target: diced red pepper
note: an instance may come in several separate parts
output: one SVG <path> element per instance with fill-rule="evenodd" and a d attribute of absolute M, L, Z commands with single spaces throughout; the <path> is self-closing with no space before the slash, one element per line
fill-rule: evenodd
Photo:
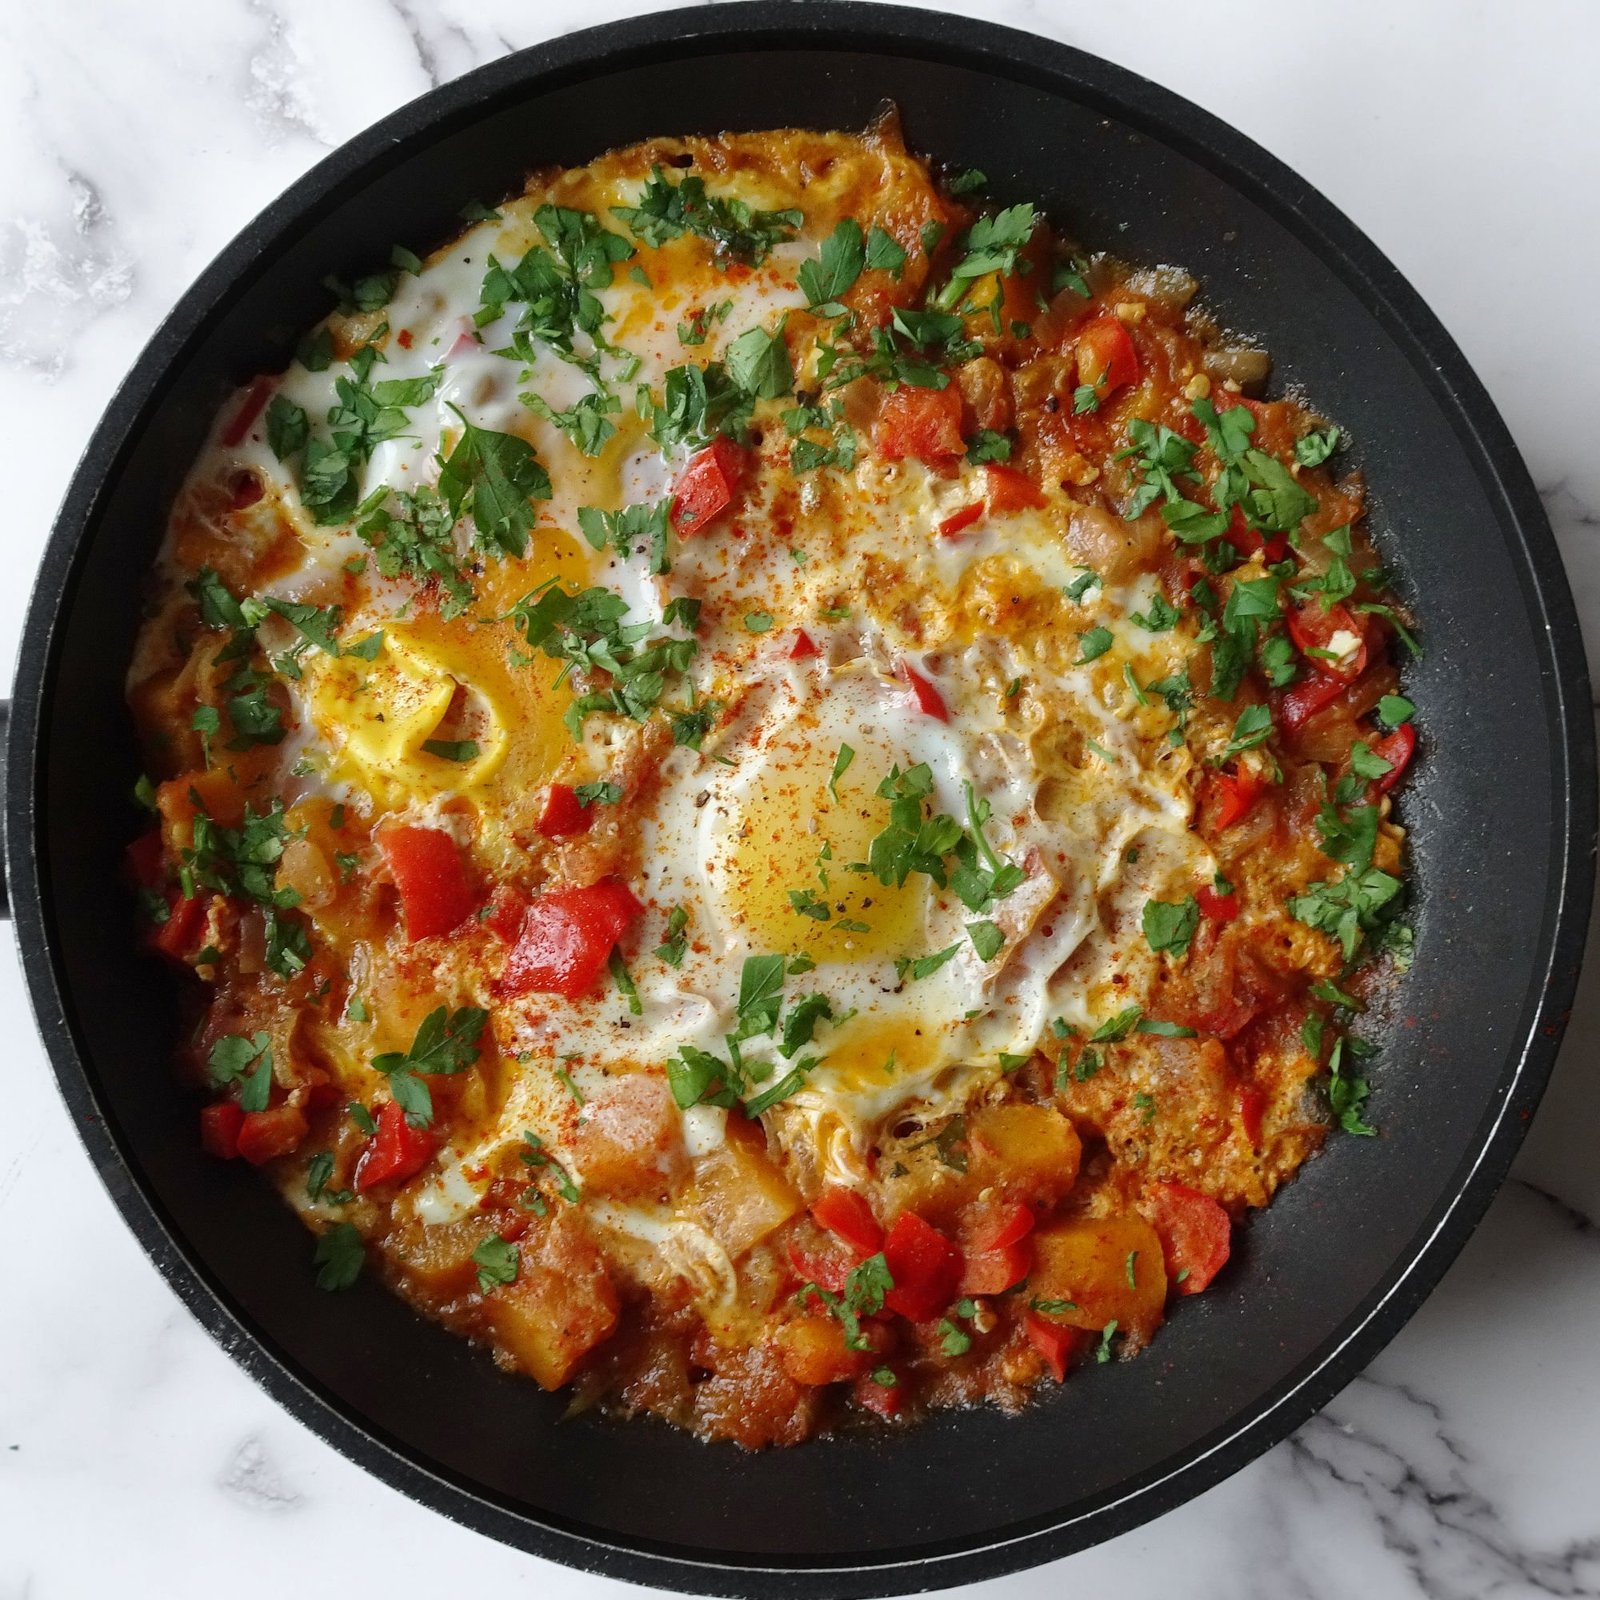
<path fill-rule="evenodd" d="M 1025 474 L 1015 468 L 991 462 L 985 469 L 988 486 L 988 506 L 991 513 L 1000 514 L 1026 508 L 1042 508 L 1047 503 L 1038 486 Z"/>
<path fill-rule="evenodd" d="M 810 1208 L 813 1219 L 822 1227 L 840 1239 L 863 1257 L 873 1254 L 880 1248 L 884 1235 L 868 1201 L 858 1191 L 841 1186 L 829 1186 Z"/>
<path fill-rule="evenodd" d="M 391 1099 L 382 1104 L 377 1112 L 375 1132 L 370 1136 L 356 1165 L 352 1180 L 354 1189 L 363 1193 L 381 1183 L 403 1181 L 422 1169 L 434 1155 L 438 1143 L 430 1130 L 412 1127 L 399 1104 Z"/>
<path fill-rule="evenodd" d="M 401 348 L 408 349 L 412 348 L 413 342 L 413 336 L 410 330 L 406 329 L 402 329 L 396 334 L 396 339 Z"/>
<path fill-rule="evenodd" d="M 983 516 L 985 511 L 985 503 L 980 500 L 968 504 L 940 521 L 937 525 L 937 530 L 940 536 L 948 538 L 955 537 Z"/>
<path fill-rule="evenodd" d="M 1139 362 L 1136 349 L 1126 326 L 1114 314 L 1097 318 L 1084 326 L 1077 335 L 1076 350 L 1078 384 L 1093 387 L 1102 398 L 1139 380 Z"/>
<path fill-rule="evenodd" d="M 903 1381 L 888 1385 L 878 1383 L 868 1374 L 857 1378 L 854 1385 L 854 1396 L 858 1403 L 881 1417 L 891 1418 L 899 1414 L 904 1408 L 905 1402 Z"/>
<path fill-rule="evenodd" d="M 608 878 L 592 885 L 548 891 L 531 902 L 501 977 L 501 991 L 510 996 L 544 992 L 576 1000 L 590 992 L 603 971 L 613 948 L 644 909 L 628 887 L 618 879 Z"/>
<path fill-rule="evenodd" d="M 292 1153 L 304 1139 L 308 1131 L 307 1119 L 298 1106 L 286 1103 L 263 1111 L 244 1113 L 237 1135 L 237 1152 L 254 1165 L 259 1165 Z"/>
<path fill-rule="evenodd" d="M 949 722 L 949 712 L 943 697 L 935 686 L 907 663 L 901 662 L 901 673 L 911 690 L 921 712 L 943 722 Z"/>
<path fill-rule="evenodd" d="M 220 443 L 225 447 L 232 448 L 240 445 L 264 409 L 276 385 L 276 380 L 266 376 L 258 376 L 249 386 L 238 410 L 223 432 Z"/>
<path fill-rule="evenodd" d="M 1245 558 L 1259 550 L 1266 565 L 1274 565 L 1286 559 L 1290 548 L 1286 536 L 1280 533 L 1268 537 L 1259 530 L 1250 526 L 1241 507 L 1236 504 L 1233 508 L 1230 523 L 1223 536 Z"/>
<path fill-rule="evenodd" d="M 1239 913 L 1240 907 L 1237 892 L 1220 893 L 1210 886 L 1203 886 L 1196 891 L 1196 900 L 1203 917 L 1225 924 L 1235 919 Z"/>
<path fill-rule="evenodd" d="M 452 932 L 472 913 L 478 902 L 468 882 L 462 856 L 453 838 L 442 830 L 415 826 L 390 826 L 379 832 L 378 841 L 401 900 L 408 942 Z"/>
<path fill-rule="evenodd" d="M 807 1250 L 796 1244 L 787 1246 L 788 1263 L 801 1283 L 813 1283 L 833 1294 L 839 1294 L 844 1291 L 846 1280 L 855 1263 L 851 1257 L 839 1251 Z"/>
<path fill-rule="evenodd" d="M 1013 1201 L 999 1201 L 980 1205 L 974 1208 L 963 1234 L 963 1247 L 970 1252 L 982 1253 L 1004 1249 L 1020 1242 L 1034 1229 L 1036 1219 L 1034 1211 L 1027 1205 Z"/>
<path fill-rule="evenodd" d="M 1028 1339 L 1043 1360 L 1056 1382 L 1063 1382 L 1066 1376 L 1067 1364 L 1076 1343 L 1079 1330 L 1072 1326 L 1054 1321 L 1030 1309 L 1024 1316 L 1024 1326 Z"/>
<path fill-rule="evenodd" d="M 1168 1275 L 1180 1295 L 1196 1294 L 1206 1288 L 1229 1258 L 1231 1247 L 1231 1220 L 1226 1210 L 1215 1200 L 1180 1183 L 1164 1182 L 1150 1186 L 1151 1224 L 1161 1238 Z"/>
<path fill-rule="evenodd" d="M 1238 1096 L 1238 1111 L 1241 1128 L 1251 1148 L 1256 1150 L 1260 1145 L 1266 1098 L 1262 1090 L 1252 1084 L 1241 1085 Z"/>
<path fill-rule="evenodd" d="M 890 460 L 916 458 L 935 468 L 965 454 L 966 446 L 960 430 L 962 402 L 960 392 L 953 384 L 939 390 L 903 384 L 886 398 L 874 428 L 874 441 L 880 456 Z"/>
<path fill-rule="evenodd" d="M 698 532 L 732 505 L 746 468 L 747 452 L 720 434 L 711 444 L 691 457 L 672 488 L 672 520 L 680 536 L 687 537 Z"/>
<path fill-rule="evenodd" d="M 1283 695 L 1280 707 L 1280 721 L 1288 733 L 1296 733 L 1314 715 L 1336 699 L 1349 686 L 1343 681 L 1313 668 L 1304 681 L 1296 685 Z"/>
<path fill-rule="evenodd" d="M 1319 601 L 1312 600 L 1291 609 L 1286 618 L 1289 633 L 1297 648 L 1314 663 L 1314 670 L 1347 684 L 1359 677 L 1367 666 L 1368 652 L 1365 626 L 1341 604 L 1325 611 Z M 1342 647 L 1333 660 L 1325 654 L 1333 650 L 1333 640 L 1342 633 L 1357 641 L 1354 647 Z M 1325 652 L 1313 656 L 1312 651 Z"/>
<path fill-rule="evenodd" d="M 530 902 L 528 897 L 513 884 L 499 884 L 494 890 L 486 907 L 483 920 L 486 926 L 508 943 L 514 942 L 520 933 Z"/>
<path fill-rule="evenodd" d="M 1003 1293 L 1028 1276 L 1033 1264 L 1034 1247 L 1032 1237 L 1023 1237 L 1004 1246 L 984 1251 L 963 1254 L 961 1275 L 958 1281 L 958 1292 L 963 1295 L 997 1295 Z"/>
<path fill-rule="evenodd" d="M 574 787 L 553 782 L 547 789 L 545 802 L 535 826 L 540 835 L 548 838 L 563 837 L 588 831 L 594 820 L 593 808 L 581 806 Z"/>
<path fill-rule="evenodd" d="M 1211 776 L 1220 797 L 1217 824 L 1220 829 L 1230 827 L 1247 815 L 1265 787 L 1265 779 L 1253 770 L 1246 768 L 1236 773 L 1218 771 Z"/>
<path fill-rule="evenodd" d="M 820 649 L 804 630 L 798 630 L 789 653 L 791 659 L 805 659 L 817 656 Z"/>
<path fill-rule="evenodd" d="M 206 922 L 206 913 L 211 897 L 207 894 L 198 894 L 192 898 L 187 898 L 175 890 L 170 901 L 168 919 L 155 929 L 153 943 L 156 950 L 176 961 L 185 962 L 200 950 L 199 939 Z"/>
<path fill-rule="evenodd" d="M 897 1218 L 884 1241 L 883 1252 L 894 1286 L 885 1295 L 885 1307 L 914 1321 L 924 1321 L 939 1314 L 952 1298 L 961 1275 L 961 1253 L 952 1241 L 913 1212 L 904 1212 Z"/>
<path fill-rule="evenodd" d="M 1380 792 L 1387 792 L 1400 780 L 1413 758 L 1417 745 L 1417 734 L 1411 723 L 1405 723 L 1371 746 L 1374 753 L 1390 764 L 1391 770 L 1375 781 Z"/>
<path fill-rule="evenodd" d="M 239 1137 L 245 1114 L 234 1100 L 223 1100 L 203 1107 L 200 1116 L 202 1149 L 208 1154 L 221 1159 L 234 1159 L 240 1154 Z"/>

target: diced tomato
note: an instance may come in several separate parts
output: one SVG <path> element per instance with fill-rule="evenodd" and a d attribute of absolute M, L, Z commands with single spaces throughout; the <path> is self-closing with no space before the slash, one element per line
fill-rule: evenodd
<path fill-rule="evenodd" d="M 258 376 L 250 385 L 237 411 L 221 436 L 221 444 L 225 447 L 232 448 L 240 445 L 264 409 L 276 385 L 276 380 L 266 376 Z"/>
<path fill-rule="evenodd" d="M 500 990 L 510 996 L 537 992 L 577 999 L 588 993 L 604 970 L 614 946 L 644 909 L 628 887 L 618 879 L 608 878 L 593 885 L 549 891 L 532 900 L 502 974 Z"/>
<path fill-rule="evenodd" d="M 410 349 L 413 344 L 413 336 L 409 329 L 401 329 L 396 336 L 397 342 L 401 348 Z"/>
<path fill-rule="evenodd" d="M 1196 900 L 1203 917 L 1225 924 L 1235 919 L 1239 913 L 1239 900 L 1236 892 L 1220 893 L 1209 885 L 1200 887 L 1196 892 Z"/>
<path fill-rule="evenodd" d="M 1347 684 L 1359 677 L 1367 666 L 1368 652 L 1365 626 L 1341 604 L 1325 611 L 1319 601 L 1312 600 L 1291 609 L 1286 618 L 1289 633 L 1297 648 L 1314 663 L 1314 670 Z M 1333 652 L 1335 659 L 1329 659 L 1327 652 Z"/>
<path fill-rule="evenodd" d="M 1084 326 L 1077 335 L 1076 354 L 1078 384 L 1093 387 L 1102 398 L 1139 380 L 1139 362 L 1136 349 L 1125 325 L 1114 314 L 1097 318 Z"/>
<path fill-rule="evenodd" d="M 965 454 L 966 446 L 960 431 L 962 404 L 959 388 L 952 384 L 941 390 L 903 384 L 885 399 L 874 428 L 874 441 L 879 454 L 889 460 L 916 458 L 935 468 Z"/>
<path fill-rule="evenodd" d="M 938 1314 L 952 1299 L 961 1273 L 961 1254 L 952 1241 L 913 1212 L 904 1212 L 897 1218 L 884 1241 L 883 1252 L 894 1286 L 885 1295 L 885 1307 L 914 1321 L 924 1321 Z"/>
<path fill-rule="evenodd" d="M 839 1251 L 807 1250 L 796 1244 L 790 1244 L 786 1250 L 791 1268 L 802 1283 L 813 1283 L 833 1294 L 839 1294 L 844 1291 L 846 1280 L 855 1263 L 850 1257 Z"/>
<path fill-rule="evenodd" d="M 1246 768 L 1236 773 L 1217 771 L 1211 777 L 1220 796 L 1217 824 L 1220 829 L 1230 827 L 1247 815 L 1265 787 L 1265 779 L 1252 769 Z"/>
<path fill-rule="evenodd" d="M 1036 484 L 1021 471 L 1001 464 L 991 463 L 985 467 L 989 491 L 988 504 L 991 513 L 1000 514 L 1024 508 L 1042 508 L 1047 502 Z"/>
<path fill-rule="evenodd" d="M 1414 756 L 1417 744 L 1417 734 L 1411 723 L 1405 723 L 1372 745 L 1373 752 L 1391 765 L 1391 770 L 1375 781 L 1380 792 L 1387 792 L 1400 780 Z"/>
<path fill-rule="evenodd" d="M 1028 1339 L 1045 1363 L 1057 1383 L 1065 1381 L 1067 1363 L 1077 1341 L 1078 1330 L 1074 1327 L 1054 1321 L 1030 1310 L 1024 1314 L 1024 1326 Z"/>
<path fill-rule="evenodd" d="M 981 500 L 970 503 L 940 521 L 937 525 L 937 531 L 943 537 L 949 538 L 956 536 L 984 515 L 986 505 Z"/>
<path fill-rule="evenodd" d="M 1313 668 L 1304 681 L 1297 684 L 1284 694 L 1280 706 L 1280 721 L 1288 733 L 1295 733 L 1313 716 L 1339 696 L 1348 685 L 1337 677 L 1333 677 Z"/>
<path fill-rule="evenodd" d="M 245 1114 L 235 1101 L 223 1100 L 203 1107 L 200 1116 L 202 1149 L 208 1154 L 221 1159 L 235 1159 L 239 1154 L 239 1136 Z"/>
<path fill-rule="evenodd" d="M 798 630 L 789 653 L 790 659 L 805 659 L 817 656 L 820 649 L 804 630 Z"/>
<path fill-rule="evenodd" d="M 1229 1258 L 1231 1247 L 1231 1220 L 1226 1210 L 1215 1200 L 1184 1185 L 1164 1181 L 1150 1186 L 1151 1222 L 1161 1239 L 1168 1275 L 1181 1295 L 1197 1294 L 1206 1288 Z"/>
<path fill-rule="evenodd" d="M 593 808 L 581 806 L 574 787 L 553 782 L 547 789 L 545 802 L 535 826 L 540 835 L 549 838 L 562 837 L 588 831 L 594 819 Z"/>
<path fill-rule="evenodd" d="M 262 1111 L 244 1113 L 237 1135 L 237 1152 L 256 1166 L 292 1153 L 304 1139 L 308 1131 L 307 1119 L 297 1105 L 285 1104 Z"/>
<path fill-rule="evenodd" d="M 871 1255 L 879 1249 L 883 1240 L 883 1231 L 865 1197 L 855 1190 L 836 1185 L 827 1187 L 810 1209 L 813 1220 L 863 1256 Z"/>
<path fill-rule="evenodd" d="M 1238 1095 L 1238 1111 L 1241 1128 L 1252 1150 L 1259 1148 L 1266 1100 L 1264 1093 L 1252 1083 L 1241 1086 Z"/>
<path fill-rule="evenodd" d="M 154 930 L 153 946 L 163 954 L 176 961 L 185 962 L 199 950 L 199 939 L 206 922 L 206 913 L 211 897 L 207 894 L 198 894 L 192 898 L 186 898 L 175 890 L 170 901 L 168 919 Z"/>
<path fill-rule="evenodd" d="M 907 663 L 902 661 L 900 671 L 912 692 L 920 712 L 944 722 L 949 722 L 949 713 L 945 701 L 937 688 Z"/>
<path fill-rule="evenodd" d="M 410 826 L 390 826 L 379 832 L 378 841 L 401 900 L 408 942 L 454 931 L 475 908 L 476 899 L 468 882 L 461 854 L 452 836 L 438 829 Z"/>
<path fill-rule="evenodd" d="M 854 1396 L 858 1403 L 881 1417 L 891 1418 L 899 1414 L 904 1408 L 905 1402 L 903 1381 L 888 1385 L 878 1383 L 868 1374 L 858 1378 L 854 1385 Z"/>
<path fill-rule="evenodd" d="M 672 488 L 672 520 L 680 536 L 687 537 L 700 531 L 732 504 L 746 468 L 747 456 L 743 449 L 720 434 L 711 444 L 691 457 Z"/>
<path fill-rule="evenodd" d="M 407 1121 L 403 1110 L 397 1102 L 390 1100 L 381 1105 L 376 1116 L 376 1130 L 369 1138 L 356 1165 L 352 1182 L 356 1192 L 365 1192 L 381 1183 L 401 1181 L 421 1170 L 432 1158 L 437 1147 L 435 1136 L 430 1130 L 415 1128 Z"/>
<path fill-rule="evenodd" d="M 484 923 L 501 938 L 509 943 L 515 941 L 519 934 L 530 902 L 527 896 L 515 885 L 499 884 L 493 892 L 484 913 Z"/>
<path fill-rule="evenodd" d="M 1032 1237 L 1024 1237 L 1000 1247 L 980 1252 L 963 1253 L 958 1292 L 963 1295 L 999 1295 L 1027 1277 L 1032 1267 L 1034 1251 Z"/>

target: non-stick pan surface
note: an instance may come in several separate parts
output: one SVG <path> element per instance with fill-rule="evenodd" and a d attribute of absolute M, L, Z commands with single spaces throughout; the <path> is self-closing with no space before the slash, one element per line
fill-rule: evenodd
<path fill-rule="evenodd" d="M 1099 60 L 1022 33 L 930 13 L 875 6 L 759 4 L 696 8 L 600 28 L 504 59 L 410 105 L 324 161 L 232 243 L 162 326 L 93 435 L 56 525 L 28 618 L 8 742 L 7 861 L 21 948 L 40 1029 L 94 1162 L 147 1251 L 187 1304 L 248 1371 L 326 1439 L 415 1498 L 494 1537 L 578 1566 L 662 1586 L 749 1596 L 855 1595 L 946 1586 L 1035 1563 L 1131 1528 L 1239 1468 L 1323 1404 L 1400 1327 L 1463 1243 L 1498 1184 L 1546 1078 L 1575 977 L 1592 877 L 1595 776 L 1586 673 L 1571 601 L 1533 488 L 1491 404 L 1440 325 L 1376 250 L 1324 200 L 1260 149 L 1189 104 Z M 261 1183 L 197 1152 L 193 1103 L 170 1082 L 174 1008 L 169 980 L 133 952 L 132 913 L 117 891 L 118 856 L 137 823 L 124 803 L 138 769 L 121 690 L 141 585 L 171 496 L 225 387 L 285 363 L 295 333 L 327 309 L 322 278 L 373 269 L 396 240 L 418 248 L 447 237 L 465 200 L 499 198 L 533 165 L 575 163 L 649 134 L 866 123 L 887 98 L 899 103 L 913 146 L 988 174 L 997 199 L 1037 199 L 1089 245 L 1193 269 L 1220 320 L 1267 342 L 1279 385 L 1299 385 L 1354 435 L 1380 546 L 1421 615 L 1428 654 L 1408 674 L 1425 756 L 1403 799 L 1417 884 L 1417 957 L 1392 1015 L 1374 1022 L 1376 1140 L 1337 1139 L 1245 1232 L 1234 1263 L 1208 1294 L 1182 1303 L 1152 1350 L 1135 1361 L 1087 1369 L 1023 1418 L 947 1413 L 919 1427 L 750 1456 L 651 1425 L 558 1420 L 564 1406 L 367 1283 L 336 1297 L 313 1288 L 307 1235 Z"/>

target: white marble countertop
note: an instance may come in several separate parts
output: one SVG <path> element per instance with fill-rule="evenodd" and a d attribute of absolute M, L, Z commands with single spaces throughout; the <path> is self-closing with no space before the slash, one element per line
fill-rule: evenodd
<path fill-rule="evenodd" d="M 30 576 L 58 500 L 94 419 L 159 318 L 228 237 L 325 151 L 432 84 L 553 33 L 649 7 L 619 0 L 78 0 L 0 7 L 0 437 L 7 474 L 0 660 L 13 660 Z M 56 1096 L 12 960 L 0 959 L 0 1029 L 11 1041 L 0 1151 L 0 1600 L 73 1600 L 114 1587 L 123 1600 L 352 1592 L 402 1596 L 531 1584 L 572 1600 L 622 1588 L 513 1553 L 422 1510 L 349 1464 L 277 1408 L 202 1334 L 141 1254 L 95 1180 Z M 1431 1600 L 1600 1595 L 1600 1366 L 1593 1335 L 1600 1315 L 1600 963 L 1592 963 L 1554 1083 L 1509 1185 L 1441 1288 L 1377 1363 L 1296 1436 L 1220 1487 L 1146 1528 L 1057 1565 L 982 1587 L 1009 1600 L 1070 1591 L 1200 1600 Z M 1588 281 L 1600 256 L 1600 102 L 1594 91 L 1600 9 L 1582 0 L 1494 7 L 1430 0 L 1271 8 L 1252 0 L 1069 7 L 1046 0 L 971 0 L 961 9 L 1067 40 L 1145 73 L 1231 121 L 1303 173 L 1373 237 L 1439 312 L 1502 407 L 1555 520 L 1593 650 L 1600 637 L 1600 456 L 1587 392 L 1600 352 Z M 1559 330 L 1553 313 L 1576 291 L 1578 318 Z"/>

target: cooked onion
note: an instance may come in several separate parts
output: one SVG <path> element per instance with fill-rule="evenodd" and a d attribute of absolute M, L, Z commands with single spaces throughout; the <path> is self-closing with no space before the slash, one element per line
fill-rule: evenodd
<path fill-rule="evenodd" d="M 1267 352 L 1246 347 L 1226 347 L 1208 352 L 1203 359 L 1204 371 L 1216 382 L 1235 382 L 1242 391 L 1258 388 L 1266 382 L 1271 370 L 1271 358 Z"/>

